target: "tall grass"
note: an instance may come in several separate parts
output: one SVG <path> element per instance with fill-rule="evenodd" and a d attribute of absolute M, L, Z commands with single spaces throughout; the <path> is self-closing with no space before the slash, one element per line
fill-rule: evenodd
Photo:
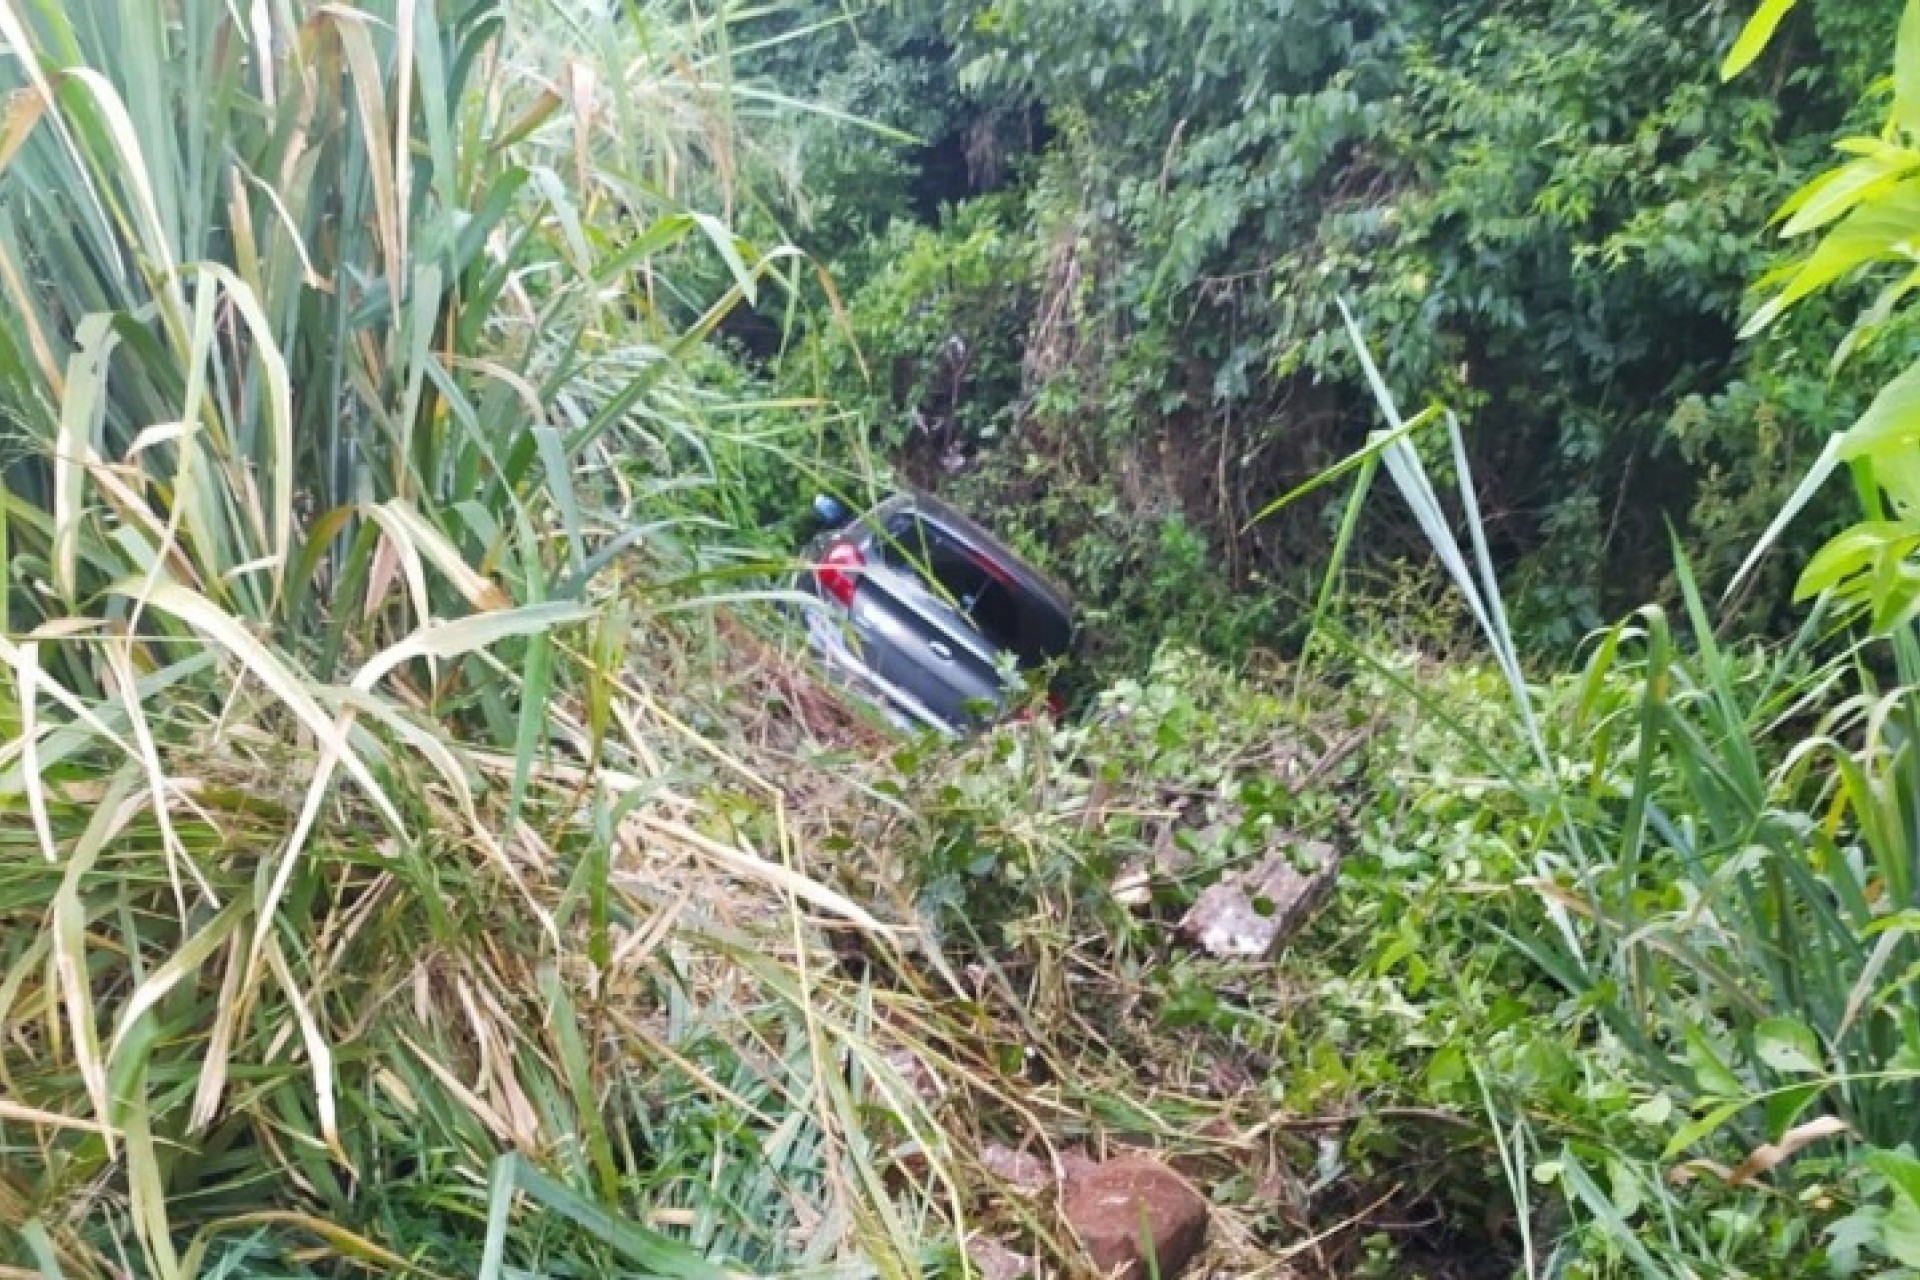
<path fill-rule="evenodd" d="M 869 914 L 804 876 L 783 827 L 759 847 L 680 792 L 713 745 L 667 712 L 628 653 L 634 634 L 671 647 L 674 633 L 615 598 L 694 565 L 672 531 L 700 518 L 700 430 L 683 358 L 792 251 L 757 252 L 689 200 L 729 203 L 733 126 L 713 28 L 676 27 L 651 7 L 405 0 L 369 3 L 0 0 L 0 557 L 8 573 L 0 693 L 0 1262 L 56 1275 L 370 1271 L 505 1274 L 512 1268 L 698 1276 L 840 1262 L 905 1275 L 925 1233 L 879 1187 L 844 1064 L 864 1053 L 859 999 L 815 973 L 813 917 L 877 929 Z M 713 786 L 753 789 L 751 771 L 735 768 Z"/>
<path fill-rule="evenodd" d="M 1574 997 L 1587 1034 L 1636 1058 L 1650 1095 L 1675 1103 L 1665 1159 L 1631 1192 L 1601 1187 L 1587 1168 L 1623 1168 L 1616 1152 L 1572 1134 L 1551 1164 L 1574 1211 L 1602 1226 L 1639 1275 L 1718 1274 L 1733 1266 L 1741 1232 L 1701 1229 L 1671 1189 L 1690 1179 L 1749 1189 L 1808 1149 L 1840 1152 L 1859 1172 L 1911 1141 L 1920 1091 L 1920 893 L 1912 862 L 1920 783 L 1914 745 L 1920 707 L 1920 655 L 1908 630 L 1881 640 L 1854 638 L 1849 615 L 1822 604 L 1786 643 L 1727 642 L 1676 543 L 1681 617 L 1651 605 L 1594 638 L 1572 678 L 1527 673 L 1486 554 L 1460 429 L 1446 418 L 1459 494 L 1450 504 L 1432 479 L 1355 326 L 1352 333 L 1389 426 L 1354 465 L 1382 465 L 1414 512 L 1512 693 L 1511 741 L 1469 740 L 1531 814 L 1530 877 L 1501 927 L 1504 936 Z M 1658 1211 L 1632 1224 L 1626 1196 Z M 1324 600 L 1321 623 L 1339 637 Z M 1533 765 L 1513 765 L 1515 743 Z"/>

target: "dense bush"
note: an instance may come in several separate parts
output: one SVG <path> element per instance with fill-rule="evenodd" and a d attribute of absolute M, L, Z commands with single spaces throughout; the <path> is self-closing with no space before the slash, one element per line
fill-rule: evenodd
<path fill-rule="evenodd" d="M 1478 6 L 1338 0 L 1206 4 L 987 0 L 963 6 L 878 6 L 842 36 L 866 60 L 910 30 L 919 73 L 946 54 L 937 121 L 918 114 L 911 128 L 942 134 L 985 116 L 1038 115 L 1037 150 L 996 167 L 1021 176 L 1015 189 L 830 254 L 858 314 L 903 322 L 851 327 L 878 355 L 864 372 L 850 356 L 795 361 L 786 376 L 860 406 L 884 439 L 903 441 L 909 421 L 942 423 L 943 448 L 896 455 L 909 477 L 1007 508 L 1085 596 L 1137 628 L 1139 655 L 1177 618 L 1224 651 L 1254 635 L 1279 642 L 1274 591 L 1297 586 L 1329 542 L 1329 516 L 1311 501 L 1249 528 L 1264 504 L 1355 446 L 1366 425 L 1365 396 L 1336 319 L 1336 298 L 1349 302 L 1383 351 L 1390 382 L 1439 394 L 1465 416 L 1496 553 L 1522 574 L 1516 602 L 1536 643 L 1561 648 L 1614 609 L 1671 587 L 1661 551 L 1668 522 L 1687 532 L 1703 575 L 1724 582 L 1820 440 L 1858 408 L 1864 377 L 1832 381 L 1792 352 L 1830 350 L 1841 329 L 1811 311 L 1760 344 L 1736 344 L 1746 291 L 1771 254 L 1752 234 L 1836 137 L 1883 56 L 1894 0 L 1802 5 L 1759 75 L 1723 88 L 1714 72 L 1741 14 L 1660 0 Z M 1207 588 L 1138 592 L 1178 528 L 1194 539 Z M 1362 543 L 1386 557 L 1406 550 L 1412 532 L 1379 515 Z M 928 104 L 904 84 L 862 103 L 890 121 Z M 843 347 L 849 336 L 829 326 L 818 340 Z M 990 263 L 979 237 L 996 227 Z"/>

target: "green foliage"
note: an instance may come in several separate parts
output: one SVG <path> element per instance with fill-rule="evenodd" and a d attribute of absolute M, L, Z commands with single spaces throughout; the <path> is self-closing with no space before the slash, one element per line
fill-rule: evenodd
<path fill-rule="evenodd" d="M 1507 767 L 1502 791 L 1520 804 L 1508 831 L 1538 906 L 1496 926 L 1500 935 L 1569 993 L 1630 1069 L 1657 1091 L 1655 1126 L 1676 1108 L 1692 1117 L 1673 1132 L 1660 1163 L 1718 1142 L 1746 1155 L 1725 1163 L 1699 1156 L 1677 1171 L 1737 1190 L 1770 1176 L 1797 1186 L 1802 1207 L 1849 1197 L 1864 1207 L 1837 1221 L 1823 1215 L 1747 1214 L 1739 1237 L 1678 1231 L 1686 1217 L 1669 1207 L 1665 1232 L 1634 1220 L 1648 1204 L 1630 1169 L 1605 1191 L 1587 1166 L 1626 1158 L 1619 1140 L 1571 1141 L 1542 1176 L 1563 1186 L 1570 1210 L 1603 1224 L 1641 1275 L 1732 1268 L 1761 1241 L 1803 1249 L 1825 1228 L 1836 1274 L 1854 1274 L 1864 1247 L 1903 1258 L 1906 1215 L 1898 1180 L 1872 1178 L 1900 1162 L 1886 1151 L 1909 1137 L 1920 1010 L 1909 980 L 1917 965 L 1905 919 L 1914 911 L 1911 845 L 1913 679 L 1920 653 L 1905 626 L 1892 639 L 1896 686 L 1885 690 L 1868 651 L 1835 647 L 1822 610 L 1781 653 L 1733 648 L 1720 639 L 1684 555 L 1677 564 L 1690 647 L 1655 606 L 1598 637 L 1584 676 L 1553 697 L 1522 679 L 1457 430 L 1452 437 L 1473 565 L 1453 534 L 1414 441 L 1396 435 L 1381 456 L 1501 667 L 1528 767 Z M 1389 426 L 1401 420 L 1363 345 L 1359 352 Z M 1502 750 L 1463 719 L 1452 726 L 1491 763 Z M 1842 535 L 1808 570 L 1814 574 L 1856 535 Z M 1892 1185 L 1892 1206 L 1872 1203 Z"/>
<path fill-rule="evenodd" d="M 0 662 L 0 1265 L 74 1275 L 442 1269 L 482 1275 L 965 1270 L 946 1227 L 984 1212 L 1055 1260 L 1047 1228 L 952 1168 L 956 1152 L 1024 1125 L 1048 1141 L 1191 1144 L 1234 1245 L 1355 1275 L 1421 1274 L 1440 1251 L 1565 1276 L 1842 1276 L 1920 1265 L 1920 1172 L 1909 1144 L 1920 1058 L 1915 470 L 1909 288 L 1919 16 L 1878 88 L 1892 1 L 1774 3 L 1752 28 L 1678 0 L 1476 6 L 1367 0 L 1005 0 L 756 6 L 720 19 L 644 3 L 129 4 L 121 9 L 0 0 L 0 557 L 9 585 Z M 874 744 L 750 626 L 669 621 L 766 576 L 764 548 L 812 487 L 865 497 L 889 470 L 949 490 L 1081 590 L 1096 674 L 1068 723 L 1040 714 L 965 743 Z M 1204 889 L 1305 837 L 1342 855 L 1334 900 L 1270 965 L 1206 958 L 1173 937 Z M 1777 509 L 1812 537 L 1838 520 L 1817 482 L 1845 462 L 1868 509 L 1804 568 L 1802 593 L 1827 601 L 1791 642 L 1742 639 L 1705 604 Z M 1766 279 L 1760 343 L 1736 343 L 1757 226 L 1837 132 L 1858 136 L 1781 218 L 1806 253 Z M 1538 669 L 1619 597 L 1665 586 L 1674 601 L 1591 637 L 1583 664 Z M 1301 483 L 1368 439 L 1361 492 Z M 798 306 L 810 264 L 773 229 L 809 230 L 830 298 Z M 1770 566 L 1749 566 L 1754 635 L 1778 626 Z M 1343 297 L 1383 339 L 1384 369 L 1347 340 Z M 1250 656 L 1312 627 L 1311 669 Z M 1392 385 L 1446 397 L 1399 434 Z M 1855 645 L 1833 622 L 1852 607 L 1891 639 Z M 963 1083 L 930 1102 L 901 1059 Z M 1800 490 L 1790 477 L 1847 420 Z M 859 939 L 827 955 L 823 920 Z M 707 346 L 726 322 L 746 356 Z"/>
<path fill-rule="evenodd" d="M 829 386 L 863 387 L 866 392 L 845 402 L 868 419 L 876 444 L 892 455 L 915 458 L 929 470 L 952 465 L 948 454 L 963 456 L 998 441 L 1016 421 L 1021 352 L 1017 319 L 1031 304 L 1034 271 L 1030 247 L 1015 228 L 1016 208 L 991 198 L 973 203 L 938 232 L 896 221 L 871 249 L 880 265 L 871 280 L 849 302 L 847 325 L 824 334 L 820 367 Z"/>
<path fill-rule="evenodd" d="M 936 211 L 942 198 L 955 198 L 970 187 L 970 175 L 952 169 L 969 165 L 967 133 L 979 133 L 980 121 L 955 86 L 937 6 L 922 0 L 802 0 L 763 9 L 743 23 L 737 59 L 743 71 L 775 84 L 807 106 L 787 113 L 777 131 L 776 165 L 793 178 L 779 213 L 812 254 L 828 263 L 864 271 L 887 260 L 873 239 L 885 236 L 892 222 Z M 972 138 L 976 147 L 991 135 Z"/>
<path fill-rule="evenodd" d="M 1920 213 L 1919 154 L 1910 145 L 1920 133 L 1920 6 L 1909 5 L 1900 26 L 1889 113 L 1880 136 L 1848 139 L 1839 148 L 1851 158 L 1802 187 L 1781 209 L 1782 235 L 1791 239 L 1818 235 L 1803 257 L 1776 272 L 1769 282 L 1778 288 L 1746 325 L 1749 334 L 1766 330 L 1791 309 L 1853 280 L 1880 281 L 1883 287 L 1841 342 L 1834 358 L 1837 365 L 1865 350 L 1898 346 L 1912 328 L 1896 319 L 1916 282 L 1904 246 Z M 1863 520 L 1831 539 L 1801 574 L 1796 594 L 1804 598 L 1830 593 L 1866 612 L 1875 631 L 1907 633 L 1920 610 L 1920 574 L 1910 561 L 1917 535 L 1911 516 L 1920 506 L 1920 478 L 1914 445 L 1915 388 L 1920 385 L 1920 366 L 1909 365 L 1888 383 L 1852 427 L 1831 437 L 1749 561 L 1758 558 L 1803 511 L 1834 472 L 1850 467 L 1864 504 Z"/>
<path fill-rule="evenodd" d="M 1899 1248 L 1898 1188 L 1817 1119 L 1843 1120 L 1860 1141 L 1898 1146 L 1917 1078 L 1896 1051 L 1910 1031 L 1910 940 L 1890 907 L 1853 916 L 1856 888 L 1878 884 L 1864 822 L 1833 824 L 1816 765 L 1831 757 L 1783 730 L 1782 715 L 1821 695 L 1838 671 L 1788 647 L 1686 659 L 1648 627 L 1599 638 L 1588 666 L 1529 687 L 1538 750 L 1496 665 L 1434 660 L 1375 628 L 1348 634 L 1332 624 L 1321 639 L 1347 672 L 1341 687 L 1275 694 L 1273 673 L 1231 672 L 1189 650 L 1167 647 L 1141 676 L 1103 689 L 1076 723 L 1013 725 L 962 749 L 928 743 L 897 755 L 885 794 L 912 807 L 868 809 L 844 843 L 903 851 L 919 901 L 952 955 L 994 975 L 981 999 L 1019 1019 L 1028 1053 L 1073 1097 L 1090 1090 L 1087 1139 L 1133 1124 L 1191 1125 L 1175 1099 L 1242 1075 L 1217 1124 L 1299 1117 L 1315 1137 L 1286 1149 L 1304 1184 L 1285 1215 L 1266 1216 L 1252 1177 L 1213 1176 L 1215 1204 L 1278 1246 L 1296 1238 L 1302 1221 L 1335 1229 L 1328 1264 L 1406 1275 L 1435 1239 L 1457 1255 L 1522 1261 L 1524 1220 L 1541 1274 L 1590 1275 L 1847 1275 L 1848 1258 Z M 1271 966 L 1197 957 L 1171 931 L 1202 889 L 1301 832 L 1332 843 L 1344 857 L 1337 894 Z M 1337 1224 L 1378 1194 L 1428 1231 L 1339 1238 Z"/>
<path fill-rule="evenodd" d="M 1664 528 L 1680 526 L 1706 579 L 1726 582 L 1783 495 L 1784 477 L 1846 419 L 1862 381 L 1833 382 L 1793 354 L 1837 340 L 1834 313 L 1810 311 L 1762 345 L 1735 343 L 1745 288 L 1770 262 L 1751 232 L 1846 123 L 1883 52 L 1894 3 L 1809 3 L 1788 16 L 1758 78 L 1721 86 L 1715 61 L 1736 35 L 1733 21 L 1665 0 L 1469 8 L 1325 0 L 1280 4 L 982 2 L 946 8 L 941 43 L 918 8 L 865 12 L 854 26 L 876 51 L 948 49 L 962 98 L 932 97 L 952 129 L 984 112 L 1035 112 L 1046 122 L 1019 189 L 922 231 L 881 230 L 863 252 L 834 248 L 855 311 L 854 334 L 925 371 L 955 338 L 995 344 L 994 372 L 962 388 L 889 378 L 888 361 L 786 364 L 787 385 L 867 406 L 888 441 L 912 414 L 967 422 L 962 481 L 934 465 L 942 451 L 900 457 L 910 478 L 1020 513 L 1055 508 L 1025 522 L 1085 599 L 1139 629 L 1119 650 L 1137 662 L 1174 617 L 1225 653 L 1251 636 L 1285 641 L 1260 606 L 1275 589 L 1299 599 L 1334 529 L 1318 499 L 1250 528 L 1255 512 L 1349 450 L 1366 427 L 1366 401 L 1333 307 L 1344 296 L 1368 318 L 1396 383 L 1431 388 L 1462 412 L 1497 558 L 1519 573 L 1515 607 L 1533 644 L 1562 649 L 1613 609 L 1670 589 Z M 1008 271 L 947 327 L 927 321 L 928 272 L 895 269 L 907 239 L 972 271 L 981 217 L 997 225 Z M 1159 606 L 1123 597 L 1139 579 L 1108 567 L 1147 564 L 1173 515 L 1202 542 L 1209 587 Z M 1416 531 L 1374 514 L 1357 543 L 1378 563 L 1419 547 Z M 892 196 L 862 199 L 893 217 L 917 179 L 906 173 Z M 1752 597 L 1773 625 L 1775 591 Z M 1823 505 L 1808 533 L 1835 518 Z"/>
<path fill-rule="evenodd" d="M 1262 1114 L 1367 1115 L 1314 1153 L 1330 1184 L 1366 1186 L 1407 1167 L 1441 1171 L 1411 1194 L 1449 1224 L 1497 1221 L 1477 1241 L 1531 1274 L 1814 1276 L 1913 1266 L 1920 1199 L 1909 1146 L 1920 1055 L 1913 867 L 1915 606 L 1909 292 L 1912 16 L 1891 79 L 1864 108 L 1895 5 L 1775 4 L 1745 36 L 1717 10 L 1704 40 L 1696 6 L 1625 0 L 1579 6 L 1093 5 L 1021 0 L 954 12 L 948 27 L 969 92 L 1024 97 L 1044 110 L 1052 137 L 1018 193 L 953 211 L 938 228 L 892 229 L 852 295 L 853 331 L 915 370 L 952 338 L 998 337 L 991 377 L 865 384 L 844 355 L 826 377 L 888 422 L 943 404 L 940 454 L 889 437 L 903 466 L 994 512 L 1089 597 L 1088 616 L 1136 672 L 1095 694 L 1082 723 L 1010 727 L 970 747 L 909 750 L 886 791 L 913 809 L 851 828 L 847 843 L 913 848 L 921 908 L 1024 1009 L 1035 1044 L 1077 1018 L 1123 1075 L 1173 1038 L 1190 1048 L 1188 1082 L 1255 1060 Z M 1166 931 L 1199 889 L 1297 829 L 1338 839 L 1348 859 L 1338 901 L 1278 966 L 1278 996 L 1170 944 Z M 1231 649 L 1275 632 L 1273 614 L 1227 607 L 1229 587 L 1272 585 L 1336 537 L 1340 555 L 1314 613 L 1316 672 L 1341 662 L 1337 691 L 1302 680 L 1290 700 L 1178 647 L 1127 640 L 1131 627 Z M 1824 535 L 1840 518 L 1815 490 L 1845 462 L 1868 509 L 1804 569 L 1801 593 L 1829 601 L 1785 641 L 1777 581 L 1752 576 L 1748 632 L 1707 607 L 1776 512 Z M 1365 438 L 1405 503 L 1334 524 L 1330 485 L 1246 534 L 1246 520 Z M 1349 590 L 1425 547 L 1458 597 L 1430 625 L 1380 622 Z M 1838 134 L 1846 162 L 1793 198 L 1779 220 L 1814 248 L 1778 271 L 1752 234 Z M 1363 406 L 1412 384 L 1463 409 L 1389 443 Z M 1285 786 L 1287 749 L 1315 758 L 1359 725 L 1379 744 L 1324 785 Z M 1584 662 L 1542 677 L 1525 655 L 1569 648 L 1616 601 L 1659 589 L 1670 599 L 1590 638 Z M 1407 1273 L 1416 1245 L 1384 1231 L 1342 1247 L 1359 1274 Z M 1408 651 L 1407 630 L 1429 651 L 1478 630 L 1492 661 L 1436 663 Z M 1352 299 L 1388 354 L 1377 370 L 1335 322 Z M 1892 643 L 1855 644 L 1835 623 L 1853 605 Z M 1748 284 L 1760 276 L 1767 301 L 1739 343 Z M 1887 287 L 1851 329 L 1862 280 Z M 1847 420 L 1803 486 L 1791 479 Z M 1719 88 L 1721 59 L 1750 78 Z M 1500 578 L 1522 583 L 1509 617 Z"/>

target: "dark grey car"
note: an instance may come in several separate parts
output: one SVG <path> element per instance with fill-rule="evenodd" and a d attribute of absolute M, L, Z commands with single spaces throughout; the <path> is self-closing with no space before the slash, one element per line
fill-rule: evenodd
<path fill-rule="evenodd" d="M 819 602 L 807 610 L 809 641 L 830 669 L 859 691 L 875 699 L 899 721 L 958 733 L 993 719 L 1028 688 L 1031 680 L 1070 652 L 1074 630 L 1072 608 L 1065 595 L 974 522 L 939 501 L 919 494 L 904 494 L 884 502 L 862 518 L 822 534 L 806 549 L 807 564 L 796 585 Z"/>

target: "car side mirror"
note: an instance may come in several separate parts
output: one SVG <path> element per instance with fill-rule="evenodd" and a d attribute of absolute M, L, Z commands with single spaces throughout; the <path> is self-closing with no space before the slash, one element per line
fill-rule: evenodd
<path fill-rule="evenodd" d="M 847 507 L 831 496 L 824 494 L 814 496 L 812 507 L 813 513 L 825 529 L 837 529 L 848 523 L 852 515 Z"/>

